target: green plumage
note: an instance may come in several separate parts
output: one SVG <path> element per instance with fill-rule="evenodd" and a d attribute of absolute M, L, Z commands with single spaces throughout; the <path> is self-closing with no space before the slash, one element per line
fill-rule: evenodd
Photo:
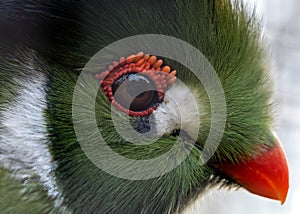
<path fill-rule="evenodd" d="M 78 3 L 79 7 L 69 11 L 74 19 L 68 20 L 73 28 L 66 26 L 68 31 L 64 32 L 60 29 L 51 35 L 52 46 L 46 49 L 31 45 L 40 56 L 38 60 L 47 66 L 36 65 L 48 76 L 45 116 L 47 125 L 49 148 L 57 167 L 55 173 L 58 185 L 64 199 L 63 206 L 68 207 L 68 211 L 75 213 L 170 213 L 181 211 L 212 186 L 223 184 L 229 187 L 236 184 L 210 166 L 211 163 L 240 162 L 253 154 L 258 149 L 263 149 L 273 142 L 270 133 L 272 126 L 272 88 L 265 50 L 262 44 L 259 24 L 252 14 L 240 3 L 231 4 L 229 0 L 215 1 L 202 0 L 199 1 L 101 1 L 90 4 Z M 208 164 L 199 165 L 200 152 L 206 139 L 211 123 L 210 103 L 206 91 L 195 79 L 188 69 L 178 63 L 166 59 L 169 65 L 178 71 L 178 78 L 188 86 L 198 98 L 201 111 L 201 120 L 199 137 L 187 159 L 172 171 L 158 178 L 137 181 L 118 178 L 108 174 L 95 166 L 84 154 L 75 136 L 72 118 L 72 103 L 74 88 L 79 74 L 86 63 L 98 50 L 120 39 L 138 34 L 161 34 L 176 37 L 189 43 L 201 51 L 216 70 L 225 92 L 227 115 L 224 135 L 218 149 Z M 104 138 L 112 149 L 122 155 L 132 159 L 151 159 L 169 150 L 174 145 L 175 136 L 164 136 L 152 145 L 142 146 L 133 145 L 120 137 L 114 128 L 110 113 L 110 103 L 100 89 L 96 102 L 96 115 L 98 127 Z M 13 66 L 9 65 L 0 69 L 1 81 L 1 107 L 6 103 L 15 92 L 15 84 L 9 75 Z M 88 89 L 98 87 L 97 81 L 88 73 L 87 83 L 83 92 L 87 101 L 92 99 Z M 191 143 L 186 139 L 180 139 L 183 152 L 191 150 Z M 57 16 L 52 17 L 58 22 L 63 21 L 64 17 L 58 8 Z M 83 107 L 82 112 L 87 116 L 93 113 Z M 87 141 L 94 141 L 93 133 Z M 120 121 L 125 116 L 119 113 Z M 89 123 L 85 126 L 89 134 Z M 65 1 L 61 7 L 67 7 Z M 18 71 L 11 71 L 14 76 Z"/>
<path fill-rule="evenodd" d="M 0 169 L 0 193 L 2 197 L 0 201 L 1 213 L 12 213 L 19 214 L 24 213 L 45 213 L 58 212 L 54 207 L 54 201 L 48 197 L 48 196 L 42 185 L 38 183 L 38 178 L 33 182 L 31 181 L 29 182 L 24 179 L 24 180 L 17 179 L 10 175 L 8 171 Z M 26 183 L 26 188 L 25 186 L 21 183 Z M 31 179 L 34 180 L 34 174 Z"/>

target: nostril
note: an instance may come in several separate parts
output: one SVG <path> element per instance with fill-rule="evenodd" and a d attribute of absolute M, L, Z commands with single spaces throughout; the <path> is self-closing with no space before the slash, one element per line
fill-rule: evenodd
<path fill-rule="evenodd" d="M 187 142 L 194 142 L 196 141 L 192 139 L 191 136 L 189 136 L 187 132 L 181 129 L 174 129 L 170 135 L 175 137 L 179 137 L 183 140 Z"/>
<path fill-rule="evenodd" d="M 181 131 L 181 129 L 176 129 L 172 131 L 171 135 L 175 137 L 179 136 L 179 135 Z"/>

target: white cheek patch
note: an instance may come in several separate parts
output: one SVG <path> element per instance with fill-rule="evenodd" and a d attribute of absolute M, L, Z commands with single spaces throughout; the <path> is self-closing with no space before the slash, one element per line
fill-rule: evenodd
<path fill-rule="evenodd" d="M 156 130 L 159 136 L 171 134 L 173 130 L 180 129 L 185 131 L 192 139 L 197 140 L 200 123 L 200 114 L 196 99 L 193 95 L 191 91 L 181 82 L 178 80 L 171 88 L 166 91 L 164 100 L 154 112 L 153 111 L 152 117 L 156 126 Z"/>
<path fill-rule="evenodd" d="M 15 97 L 13 101 L 3 108 L 0 112 L 1 121 L 0 122 L 0 165 L 14 172 L 15 176 L 25 180 L 29 179 L 36 174 L 40 177 L 40 180 L 48 191 L 48 194 L 52 196 L 57 196 L 58 192 L 53 173 L 54 167 L 51 154 L 50 154 L 47 143 L 47 134 L 46 123 L 44 117 L 44 110 L 46 107 L 46 94 L 45 90 L 46 80 L 46 76 L 42 73 L 33 71 L 33 72 L 29 77 L 24 79 L 16 77 L 14 81 L 18 84 L 20 88 L 18 91 L 19 95 Z M 28 70 L 34 68 L 28 67 Z"/>

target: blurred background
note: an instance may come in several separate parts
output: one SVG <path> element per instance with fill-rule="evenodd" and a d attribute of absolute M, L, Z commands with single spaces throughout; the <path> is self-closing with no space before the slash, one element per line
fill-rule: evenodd
<path fill-rule="evenodd" d="M 201 212 L 204 208 L 203 214 L 253 214 L 300 214 L 300 113 L 300 0 L 244 0 L 251 5 L 256 4 L 256 9 L 263 18 L 265 40 L 271 51 L 273 63 L 275 70 L 277 111 L 276 120 L 276 131 L 279 136 L 284 147 L 288 158 L 290 173 L 290 189 L 284 206 L 278 202 L 253 195 L 244 190 L 234 191 L 215 191 L 209 194 L 208 199 L 196 205 L 201 207 Z"/>

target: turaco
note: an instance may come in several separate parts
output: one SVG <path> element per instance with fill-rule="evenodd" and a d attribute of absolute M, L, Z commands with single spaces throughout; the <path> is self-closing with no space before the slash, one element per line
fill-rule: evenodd
<path fill-rule="evenodd" d="M 31 0 L 14 1 L 2 0 L 0 7 L 1 27 L 0 56 L 0 203 L 1 213 L 179 213 L 185 210 L 197 200 L 203 200 L 206 192 L 215 187 L 231 189 L 244 188 L 252 193 L 284 203 L 289 185 L 287 161 L 279 140 L 273 130 L 273 115 L 274 111 L 272 73 L 268 60 L 268 52 L 262 39 L 260 24 L 253 11 L 240 2 L 227 0 L 148 1 L 92 0 L 55 0 L 51 1 Z"/>

